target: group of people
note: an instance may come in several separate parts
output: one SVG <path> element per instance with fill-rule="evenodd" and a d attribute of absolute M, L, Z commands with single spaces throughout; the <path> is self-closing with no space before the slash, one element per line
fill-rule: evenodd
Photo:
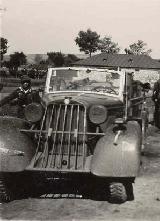
<path fill-rule="evenodd" d="M 19 72 L 19 76 L 28 75 L 30 78 L 35 79 L 41 79 L 46 76 L 47 72 L 47 70 L 42 70 L 44 69 L 40 70 L 42 69 L 33 68 L 27 69 L 25 68 L 20 71 Z"/>
<path fill-rule="evenodd" d="M 24 75 L 26 75 L 30 77 L 32 79 L 42 79 L 46 77 L 47 73 L 47 69 L 30 68 L 26 68 L 20 69 L 21 68 L 17 69 L 19 70 L 11 68 L 9 69 L 10 68 L 1 67 L 0 70 L 0 77 L 4 78 L 11 77 L 11 76 L 14 77 L 18 78 Z"/>

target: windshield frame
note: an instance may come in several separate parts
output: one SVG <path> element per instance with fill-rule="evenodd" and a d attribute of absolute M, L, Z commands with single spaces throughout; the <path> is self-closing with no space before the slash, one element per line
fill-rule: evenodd
<path fill-rule="evenodd" d="M 48 71 L 46 81 L 45 90 L 44 92 L 48 94 L 52 94 L 71 93 L 89 94 L 95 94 L 108 96 L 117 97 L 122 97 L 124 86 L 124 72 L 120 71 L 111 70 L 107 69 L 87 68 L 81 67 L 61 67 L 59 68 L 49 68 Z M 118 95 L 105 92 L 90 91 L 84 90 L 72 90 L 54 91 L 50 91 L 50 82 L 53 71 L 57 71 L 55 70 L 66 70 L 87 71 L 87 70 L 91 71 L 106 72 L 106 71 L 112 73 L 118 73 L 120 76 L 120 82 L 119 93 L 117 94 Z"/>

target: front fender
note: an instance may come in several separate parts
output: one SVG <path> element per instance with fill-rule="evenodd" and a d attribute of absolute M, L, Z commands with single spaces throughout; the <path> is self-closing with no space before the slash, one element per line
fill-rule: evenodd
<path fill-rule="evenodd" d="M 0 117 L 0 172 L 16 172 L 23 171 L 30 162 L 33 156 L 35 151 L 35 147 L 33 142 L 31 138 L 25 134 L 20 132 L 20 129 L 29 129 L 29 123 L 24 120 L 18 118 L 10 117 Z"/>
<path fill-rule="evenodd" d="M 140 125 L 137 122 L 133 121 L 129 121 L 126 126 L 126 130 L 121 133 L 118 139 L 117 144 L 117 145 L 114 144 L 115 134 L 113 131 L 113 126 L 109 128 L 108 129 L 105 136 L 100 139 L 97 143 L 91 163 L 91 173 L 98 176 L 107 177 L 135 177 L 137 174 L 139 170 L 140 165 L 141 131 Z"/>

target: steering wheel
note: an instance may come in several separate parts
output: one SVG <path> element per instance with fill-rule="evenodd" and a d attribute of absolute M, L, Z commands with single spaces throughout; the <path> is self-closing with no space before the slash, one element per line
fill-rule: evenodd
<path fill-rule="evenodd" d="M 107 92 L 112 94 L 116 94 L 117 96 L 117 93 L 113 88 L 105 86 L 97 86 L 91 89 L 91 91 L 94 91 L 98 92 L 102 91 L 107 93 Z"/>

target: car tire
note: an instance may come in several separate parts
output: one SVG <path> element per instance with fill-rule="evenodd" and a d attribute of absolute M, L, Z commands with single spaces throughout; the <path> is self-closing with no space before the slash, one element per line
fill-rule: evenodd
<path fill-rule="evenodd" d="M 6 185 L 3 177 L 1 175 L 0 180 L 0 203 L 3 203 L 10 202 L 13 198 L 12 194 L 11 194 Z"/>
<path fill-rule="evenodd" d="M 114 203 L 118 203 L 118 204 L 126 202 L 128 197 L 127 196 L 127 191 L 125 185 L 122 183 L 114 182 L 110 184 L 109 187 L 109 202 Z"/>

